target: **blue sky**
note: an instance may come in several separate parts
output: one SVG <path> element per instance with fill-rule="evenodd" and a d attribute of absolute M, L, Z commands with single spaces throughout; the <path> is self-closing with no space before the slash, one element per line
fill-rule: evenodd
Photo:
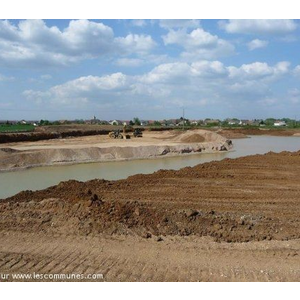
<path fill-rule="evenodd" d="M 41 20 L 1 20 L 0 28 L 0 120 L 11 119 L 87 119 L 93 116 L 102 119 L 130 119 L 137 116 L 143 119 L 159 119 L 180 117 L 183 106 L 189 119 L 238 117 L 245 119 L 274 117 L 278 118 L 287 117 L 300 119 L 300 61 L 299 57 L 300 43 L 300 22 L 295 20 Z"/>

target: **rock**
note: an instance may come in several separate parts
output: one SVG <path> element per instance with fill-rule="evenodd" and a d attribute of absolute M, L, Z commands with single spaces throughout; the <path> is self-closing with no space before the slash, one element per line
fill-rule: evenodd
<path fill-rule="evenodd" d="M 148 239 L 152 237 L 152 234 L 149 232 L 147 232 L 143 234 L 142 237 Z"/>
<path fill-rule="evenodd" d="M 163 239 L 160 235 L 159 237 L 157 237 L 156 241 L 158 242 L 163 241 Z"/>
<path fill-rule="evenodd" d="M 92 201 L 97 201 L 98 199 L 98 195 L 96 194 L 94 194 L 91 198 Z"/>
<path fill-rule="evenodd" d="M 241 225 L 245 225 L 245 221 L 244 220 L 240 220 L 238 224 Z"/>
<path fill-rule="evenodd" d="M 95 205 L 101 205 L 103 202 L 101 199 L 100 200 L 97 194 L 95 194 L 89 199 L 88 204 L 89 207 Z"/>
<path fill-rule="evenodd" d="M 192 217 L 198 215 L 198 211 L 191 209 L 187 209 L 189 210 L 186 210 L 185 214 L 187 218 Z"/>

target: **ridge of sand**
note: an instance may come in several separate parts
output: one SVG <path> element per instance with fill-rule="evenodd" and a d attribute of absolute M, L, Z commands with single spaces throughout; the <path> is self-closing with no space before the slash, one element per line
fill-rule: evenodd
<path fill-rule="evenodd" d="M 231 147 L 231 141 L 227 140 L 221 136 L 215 133 L 202 130 L 198 130 L 189 132 L 181 133 L 174 137 L 170 133 L 163 135 L 163 141 L 146 139 L 146 141 L 140 140 L 126 141 L 128 140 L 106 140 L 108 142 L 84 144 L 75 144 L 73 140 L 68 140 L 69 144 L 64 144 L 60 145 L 35 143 L 27 144 L 22 143 L 12 147 L 0 148 L 0 171 L 14 170 L 23 168 L 64 164 L 70 164 L 92 162 L 110 161 L 140 159 L 155 158 L 155 157 L 177 155 L 197 153 L 209 153 L 221 151 L 228 151 Z"/>

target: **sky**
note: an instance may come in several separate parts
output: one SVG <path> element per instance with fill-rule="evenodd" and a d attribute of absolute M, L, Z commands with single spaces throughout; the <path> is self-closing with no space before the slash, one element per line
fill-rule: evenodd
<path fill-rule="evenodd" d="M 300 119 L 300 20 L 171 20 L 0 20 L 0 120 L 41 120 L 90 119 L 95 115 L 98 119 L 107 120 L 118 119 L 127 120 L 137 117 L 141 119 L 157 119 L 180 118 L 184 107 L 186 117 L 190 119 L 217 118 L 264 119 L 269 117 L 280 118 L 286 117 Z"/>

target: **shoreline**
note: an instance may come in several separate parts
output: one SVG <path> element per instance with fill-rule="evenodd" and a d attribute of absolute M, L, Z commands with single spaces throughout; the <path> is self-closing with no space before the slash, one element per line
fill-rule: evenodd
<path fill-rule="evenodd" d="M 139 234 L 140 226 L 146 226 L 148 221 L 153 235 L 178 235 L 179 222 L 183 222 L 182 226 L 186 226 L 192 230 L 188 235 L 193 234 L 203 236 L 209 235 L 217 241 L 232 241 L 240 242 L 265 240 L 269 235 L 271 239 L 279 240 L 300 238 L 300 232 L 297 225 L 300 221 L 297 208 L 300 202 L 296 201 L 298 193 L 298 175 L 300 171 L 299 164 L 300 150 L 293 152 L 284 151 L 279 153 L 272 152 L 199 164 L 193 167 L 187 167 L 177 170 L 161 170 L 148 174 L 138 174 L 130 176 L 125 179 L 115 180 L 94 179 L 83 182 L 75 180 L 63 181 L 51 187 L 35 191 L 23 191 L 13 196 L 3 199 L 0 203 L 0 210 L 7 208 L 16 212 L 23 207 L 28 214 L 28 207 L 34 208 L 38 213 L 45 205 L 47 216 L 49 211 L 46 207 L 64 209 L 82 209 L 95 210 L 96 216 L 100 211 L 104 213 L 103 218 L 110 222 L 97 224 L 102 228 L 100 233 L 108 233 L 112 220 L 110 206 L 125 212 L 132 211 L 132 217 L 137 215 L 142 223 L 140 225 L 133 223 L 128 229 L 130 234 Z M 198 216 L 213 232 L 222 230 L 222 235 L 207 234 L 206 227 L 196 223 L 189 223 L 189 217 Z M 123 219 L 116 216 L 116 221 L 124 224 L 115 232 L 123 236 L 123 225 L 127 224 L 127 218 Z M 237 226 L 244 231 L 242 237 L 239 231 L 223 230 L 225 226 Z M 61 212 L 61 225 L 69 221 L 63 217 L 73 212 Z M 161 227 L 164 217 L 168 217 L 168 227 Z M 211 223 L 220 222 L 223 226 L 213 226 L 206 224 L 208 219 Z M 277 229 L 291 219 L 284 231 Z M 154 217 L 160 226 L 151 226 Z M 271 220 L 276 226 L 271 228 L 267 225 Z M 176 226 L 170 226 L 169 222 L 174 219 Z M 53 229 L 47 224 L 46 228 L 52 233 Z M 280 214 L 284 205 L 286 214 Z M 251 231 L 254 225 L 260 225 L 255 227 L 256 231 Z M 88 232 L 96 233 L 92 227 Z M 237 206 L 232 208 L 232 201 Z M 66 203 L 60 208 L 61 202 Z M 27 217 L 24 221 L 31 222 Z M 244 228 L 245 224 L 251 227 Z M 182 216 L 187 215 L 187 220 Z M 286 201 L 280 201 L 283 197 Z"/>
<path fill-rule="evenodd" d="M 212 151 L 200 152 L 182 153 L 178 154 L 174 153 L 169 153 L 164 155 L 148 157 L 134 158 L 124 158 L 112 159 L 102 160 L 104 159 L 88 161 L 64 162 L 58 162 L 54 164 L 53 163 L 45 164 L 34 165 L 23 167 L 14 168 L 8 169 L 0 169 L 0 174 L 11 172 L 22 171 L 35 168 L 52 167 L 69 166 L 85 164 L 95 164 L 99 163 L 116 162 L 132 161 L 149 160 L 154 160 L 164 158 L 174 158 L 178 157 L 199 155 L 214 154 L 218 154 L 231 152 L 235 152 L 237 150 L 233 149 L 229 149 L 231 150 L 223 151 Z"/>
<path fill-rule="evenodd" d="M 167 156 L 178 156 L 186 154 L 209 153 L 216 153 L 229 150 L 233 147 L 231 141 L 215 133 L 204 131 L 199 131 L 195 132 L 186 132 L 173 135 L 169 133 L 160 134 L 149 136 L 142 140 L 112 140 L 106 137 L 101 140 L 98 138 L 83 138 L 57 142 L 40 143 L 9 145 L 0 149 L 0 172 L 4 172 L 36 167 L 60 165 L 102 162 L 157 158 Z"/>
<path fill-rule="evenodd" d="M 3 242 L 0 246 L 2 265 L 0 272 L 11 272 L 10 265 L 15 266 L 13 271 L 22 273 L 44 271 L 35 267 L 41 263 L 48 267 L 50 262 L 53 272 L 67 272 L 68 268 L 83 268 L 90 271 L 103 273 L 106 281 L 130 281 L 137 277 L 147 281 L 160 280 L 200 280 L 240 281 L 246 279 L 276 281 L 299 281 L 300 273 L 297 267 L 300 251 L 299 181 L 300 171 L 300 151 L 289 152 L 284 151 L 279 153 L 270 152 L 266 154 L 253 155 L 232 159 L 225 159 L 183 168 L 179 170 L 162 170 L 149 174 L 137 174 L 121 180 L 108 180 L 96 179 L 83 182 L 75 180 L 63 181 L 46 189 L 35 191 L 24 191 L 0 201 L 0 235 Z M 65 255 L 72 257 L 64 267 L 64 259 Z M 179 266 L 184 272 L 184 276 L 177 272 Z"/>

